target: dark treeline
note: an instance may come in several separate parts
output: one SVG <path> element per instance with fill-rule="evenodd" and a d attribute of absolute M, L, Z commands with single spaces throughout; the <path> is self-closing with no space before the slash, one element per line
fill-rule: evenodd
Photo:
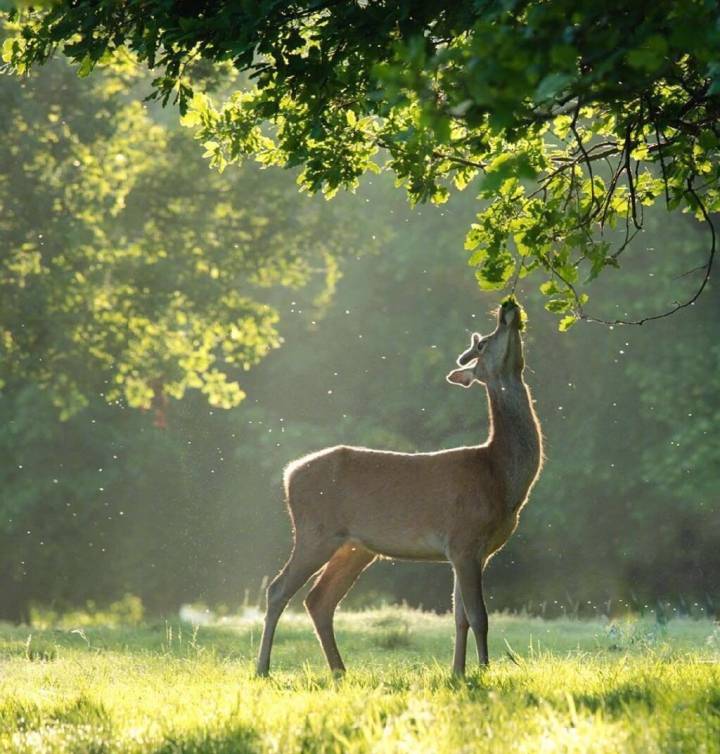
<path fill-rule="evenodd" d="M 291 536 L 279 486 L 283 464 L 302 454 L 336 442 L 410 451 L 483 442 L 488 428 L 483 389 L 457 390 L 444 381 L 472 331 L 492 328 L 489 312 L 499 299 L 479 291 L 464 258 L 461 243 L 476 208 L 471 187 L 449 207 L 410 209 L 385 179 L 366 183 L 352 200 L 297 199 L 285 204 L 272 197 L 296 191 L 292 174 L 233 166 L 222 176 L 212 173 L 212 191 L 229 194 L 252 224 L 253 208 L 276 230 L 255 243 L 286 245 L 303 217 L 303 245 L 324 249 L 323 269 L 299 282 L 292 266 L 263 284 L 263 299 L 279 313 L 277 331 L 285 342 L 249 371 L 236 368 L 247 398 L 235 408 L 212 407 L 198 390 L 140 411 L 121 399 L 108 406 L 102 381 L 80 409 L 62 422 L 56 394 L 19 375 L 7 382 L 0 396 L 0 618 L 23 619 L 33 603 L 61 608 L 137 594 L 153 612 L 171 611 L 184 602 L 237 605 L 258 600 L 263 579 L 274 574 L 287 555 Z M 555 612 L 615 609 L 626 602 L 637 607 L 668 601 L 680 610 L 717 610 L 720 564 L 717 471 L 719 466 L 720 348 L 717 341 L 718 297 L 712 288 L 691 309 L 637 329 L 578 325 L 561 335 L 529 278 L 517 292 L 528 310 L 527 373 L 546 438 L 548 462 L 516 535 L 492 563 L 487 580 L 493 608 Z M 611 315 L 662 310 L 685 282 L 677 276 L 705 254 L 707 241 L 691 218 L 669 217 L 659 210 L 641 237 L 648 254 L 598 285 L 593 304 Z M 189 133 L 165 123 L 162 164 L 125 199 L 130 212 L 113 214 L 114 227 L 158 218 L 159 239 L 176 191 L 202 187 L 207 170 Z M 386 598 L 440 610 L 449 607 L 449 567 L 383 562 L 365 573 L 349 600 L 359 604 Z M 71 256 L 75 235 L 63 233 L 63 207 L 33 205 L 32 171 L 17 170 L 17 152 L 2 150 L 1 176 L 15 175 L 12 191 L 27 203 L 25 218 L 2 227 L 5 244 L 20 243 L 39 213 L 56 213 L 55 242 Z M 28 119 L 42 107 L 37 94 L 6 80 L 2 90 Z M 184 260 L 170 248 L 162 285 L 173 289 L 173 264 Z M 241 220 L 230 223 L 212 243 L 231 246 Z M 62 79 L 76 96 L 100 97 L 81 82 Z M 656 264 L 653 249 L 662 245 L 678 250 Z M 186 166 L 175 181 L 169 167 L 174 155 Z M 163 197 L 153 208 L 140 191 Z M 187 209 L 178 208 L 178 222 L 187 221 Z M 57 65 L 41 76 L 58 76 Z"/>

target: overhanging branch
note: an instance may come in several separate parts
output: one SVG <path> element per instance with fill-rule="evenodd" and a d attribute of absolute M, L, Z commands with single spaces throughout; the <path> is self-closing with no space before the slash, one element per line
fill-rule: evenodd
<path fill-rule="evenodd" d="M 691 271 L 706 270 L 699 286 L 691 297 L 682 303 L 678 303 L 668 311 L 634 320 L 625 320 L 621 319 L 609 320 L 593 316 L 584 312 L 579 298 L 574 288 L 569 286 L 576 302 L 578 318 L 584 321 L 606 325 L 629 325 L 640 326 L 647 322 L 669 317 L 677 312 L 694 304 L 703 292 L 709 281 L 716 252 L 717 241 L 715 227 L 704 203 L 693 187 L 692 177 L 687 180 L 686 193 L 691 196 L 699 208 L 708 227 L 710 233 L 711 241 L 707 262 Z"/>

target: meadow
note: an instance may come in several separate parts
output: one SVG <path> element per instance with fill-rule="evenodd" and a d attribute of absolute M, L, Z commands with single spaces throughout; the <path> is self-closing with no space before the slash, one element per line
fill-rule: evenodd
<path fill-rule="evenodd" d="M 253 678 L 253 660 L 260 633 L 261 617 L 257 613 L 194 629 L 175 620 L 111 626 L 0 627 L 0 751 L 4 754 L 149 754 L 352 753 L 589 752 L 686 752 L 690 754 L 720 752 L 720 628 L 708 619 L 677 618 L 661 625 L 652 618 L 543 621 L 525 616 L 498 614 L 491 616 L 491 668 L 482 670 L 472 663 L 466 680 L 454 679 L 448 671 L 452 648 L 452 618 L 398 608 L 338 614 L 338 640 L 350 672 L 343 679 L 331 678 L 306 616 L 289 612 L 280 621 L 270 679 Z"/>

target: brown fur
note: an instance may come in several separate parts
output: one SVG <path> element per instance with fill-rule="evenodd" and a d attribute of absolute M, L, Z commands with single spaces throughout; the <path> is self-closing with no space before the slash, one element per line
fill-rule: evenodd
<path fill-rule="evenodd" d="M 453 668 L 456 673 L 464 672 L 467 628 L 471 625 L 476 635 L 480 662 L 487 663 L 487 614 L 482 593 L 482 570 L 488 559 L 505 543 L 517 526 L 519 514 L 543 464 L 541 434 L 528 389 L 522 378 L 523 359 L 518 312 L 502 310 L 494 333 L 482 339 L 475 334 L 471 348 L 459 357 L 459 363 L 474 365 L 448 374 L 448 381 L 468 387 L 477 380 L 486 383 L 492 424 L 486 444 L 429 453 L 400 453 L 345 446 L 330 447 L 290 463 L 284 474 L 286 497 L 294 529 L 294 547 L 289 561 L 268 589 L 268 611 L 258 663 L 258 674 L 268 673 L 271 644 L 277 620 L 290 598 L 308 578 L 323 568 L 305 602 L 332 670 L 345 670 L 333 635 L 332 618 L 337 605 L 360 573 L 378 556 L 415 560 L 450 561 L 455 573 L 456 648 Z"/>

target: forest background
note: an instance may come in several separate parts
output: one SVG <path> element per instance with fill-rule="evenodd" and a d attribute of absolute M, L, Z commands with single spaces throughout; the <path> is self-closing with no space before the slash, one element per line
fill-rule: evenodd
<path fill-rule="evenodd" d="M 279 482 L 284 464 L 301 454 L 338 442 L 409 451 L 483 442 L 488 429 L 483 390 L 454 390 L 444 379 L 473 330 L 488 332 L 500 294 L 480 291 L 461 247 L 478 205 L 472 183 L 446 205 L 410 207 L 386 175 L 365 178 L 354 196 L 340 195 L 331 200 L 297 193 L 295 172 L 247 164 L 211 171 L 190 129 L 179 125 L 176 112 L 141 100 L 152 78 L 130 60 L 116 62 L 84 79 L 61 56 L 26 77 L 0 76 L 0 327 L 3 343 L 0 407 L 0 572 L 4 581 L 0 618 L 24 619 L 34 604 L 64 609 L 137 595 L 151 613 L 173 610 L 186 601 L 230 608 L 258 601 L 263 580 L 275 573 L 289 551 L 290 533 Z M 637 328 L 578 324 L 563 335 L 533 284 L 520 279 L 517 294 L 528 311 L 527 374 L 546 436 L 548 463 L 515 536 L 491 564 L 487 583 L 492 609 L 523 609 L 547 615 L 652 608 L 715 612 L 720 568 L 717 470 L 719 466 L 720 348 L 717 342 L 718 300 L 713 289 L 681 313 Z M 692 217 L 653 208 L 637 242 L 643 251 L 593 283 L 593 304 L 612 318 L 662 309 L 695 287 L 683 274 L 705 261 L 708 236 Z M 400 600 L 440 611 L 449 607 L 450 573 L 446 566 L 382 562 L 365 574 L 349 599 L 357 605 Z M 143 378 L 156 363 L 164 385 Z"/>

